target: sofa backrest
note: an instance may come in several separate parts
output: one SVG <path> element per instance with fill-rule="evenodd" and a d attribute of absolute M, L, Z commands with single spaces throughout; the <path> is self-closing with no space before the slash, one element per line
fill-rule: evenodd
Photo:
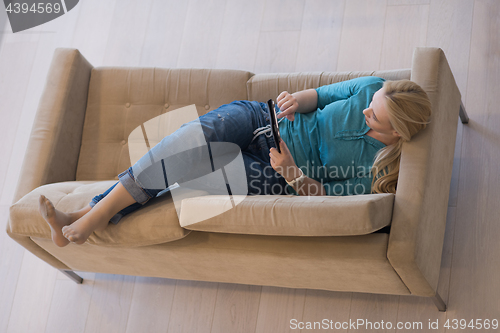
<path fill-rule="evenodd" d="M 170 111 L 195 103 L 199 116 L 222 105 L 237 100 L 247 100 L 246 83 L 253 74 L 249 72 L 233 70 L 184 69 L 138 68 L 116 67 L 97 67 L 92 70 L 81 146 L 76 175 L 76 180 L 106 180 L 117 179 L 117 175 L 131 166 L 127 141 L 130 133 L 137 127 L 151 119 Z"/>
<path fill-rule="evenodd" d="M 286 91 L 292 93 L 306 89 L 317 88 L 321 86 L 343 81 L 364 76 L 376 76 L 381 77 L 387 80 L 391 80 L 410 79 L 411 69 L 402 69 L 400 70 L 370 71 L 346 72 L 321 72 L 293 73 L 287 74 L 283 73 L 265 74 L 257 74 L 253 76 L 248 80 L 247 85 L 248 96 L 249 100 L 264 102 L 271 98 L 275 99 L 281 92 Z"/>

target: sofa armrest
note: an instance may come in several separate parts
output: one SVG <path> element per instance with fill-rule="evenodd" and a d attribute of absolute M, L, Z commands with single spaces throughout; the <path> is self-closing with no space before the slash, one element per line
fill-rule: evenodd
<path fill-rule="evenodd" d="M 461 96 L 443 51 L 437 48 L 418 48 L 414 51 L 411 79 L 422 87 L 428 94 L 432 104 L 431 123 L 422 131 L 414 136 L 411 141 L 404 143 L 400 163 L 400 172 L 394 204 L 387 257 L 412 294 L 420 296 L 432 296 L 436 293 L 439 276 L 444 238 L 450 186 Z"/>
<path fill-rule="evenodd" d="M 93 67 L 81 54 L 77 49 L 57 48 L 54 53 L 44 90 L 39 103 L 21 170 L 13 202 L 17 202 L 22 197 L 39 186 L 50 183 L 75 180 L 77 166 L 81 142 L 91 71 Z"/>
<path fill-rule="evenodd" d="M 77 49 L 57 48 L 54 53 L 45 87 L 40 100 L 31 133 L 13 200 L 13 204 L 37 187 L 45 184 L 71 180 L 75 180 L 77 165 L 81 142 L 91 71 L 93 67 Z M 69 269 L 66 265 L 33 242 L 30 237 L 13 233 L 11 215 L 5 228 L 10 237 L 38 257 L 54 267 L 60 269 Z"/>

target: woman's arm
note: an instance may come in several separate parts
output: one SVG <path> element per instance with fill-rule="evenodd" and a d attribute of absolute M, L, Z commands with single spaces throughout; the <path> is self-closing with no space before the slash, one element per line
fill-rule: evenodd
<path fill-rule="evenodd" d="M 323 185 L 319 182 L 306 176 L 300 184 L 294 184 L 291 186 L 296 193 L 300 195 L 311 196 L 326 196 L 327 194 Z M 296 169 L 287 174 L 284 178 L 289 182 L 295 179 L 300 176 L 299 167 L 295 166 Z"/>
<path fill-rule="evenodd" d="M 329 104 L 335 102 L 335 101 L 347 99 L 354 95 L 358 94 L 361 91 L 368 86 L 375 85 L 379 88 L 375 90 L 377 90 L 381 87 L 384 81 L 384 79 L 378 77 L 370 76 L 366 76 L 344 81 L 338 82 L 331 84 L 321 86 L 316 89 L 318 95 L 317 102 L 317 108 L 321 109 L 325 108 Z"/>
<path fill-rule="evenodd" d="M 281 152 L 280 154 L 275 147 L 270 148 L 270 163 L 274 170 L 283 176 L 288 183 L 300 176 L 301 172 L 295 163 L 291 154 L 285 142 L 283 140 L 280 142 Z M 328 195 L 321 183 L 313 179 L 307 177 L 298 185 L 295 184 L 291 187 L 300 195 L 308 195 L 315 196 Z"/>
<path fill-rule="evenodd" d="M 282 112 L 277 116 L 278 119 L 283 117 L 287 117 L 288 119 L 294 121 L 294 112 L 303 113 L 308 113 L 316 110 L 317 108 L 318 97 L 316 89 L 308 89 L 291 94 L 286 91 L 284 91 L 278 96 L 277 101 L 278 106 Z"/>
<path fill-rule="evenodd" d="M 295 112 L 302 113 L 308 113 L 314 111 L 316 111 L 317 107 L 317 103 L 318 97 L 317 93 L 315 89 L 309 89 L 301 91 L 292 94 L 295 98 L 299 104 L 298 108 Z"/>

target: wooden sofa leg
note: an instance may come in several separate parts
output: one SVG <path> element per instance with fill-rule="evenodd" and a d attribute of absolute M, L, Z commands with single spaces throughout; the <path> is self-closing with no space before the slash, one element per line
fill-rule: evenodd
<path fill-rule="evenodd" d="M 59 271 L 61 272 L 72 280 L 76 283 L 78 284 L 82 284 L 83 280 L 83 278 L 76 274 L 74 271 L 70 270 L 64 270 L 60 269 Z"/>
<path fill-rule="evenodd" d="M 461 102 L 459 113 L 460 118 L 462 123 L 465 124 L 467 124 L 469 122 L 469 118 L 466 112 L 465 108 L 463 104 L 463 102 Z"/>
<path fill-rule="evenodd" d="M 431 297 L 434 303 L 437 307 L 439 311 L 445 312 L 446 310 L 446 305 L 438 293 L 436 291 L 436 294 L 432 297 Z"/>

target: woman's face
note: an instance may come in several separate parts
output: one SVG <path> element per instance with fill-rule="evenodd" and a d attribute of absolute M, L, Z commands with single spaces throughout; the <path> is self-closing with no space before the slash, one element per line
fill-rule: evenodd
<path fill-rule="evenodd" d="M 373 99 L 368 108 L 363 111 L 367 125 L 373 130 L 382 134 L 391 135 L 396 135 L 393 133 L 396 133 L 390 124 L 386 108 L 385 93 L 382 87 L 373 95 Z"/>

